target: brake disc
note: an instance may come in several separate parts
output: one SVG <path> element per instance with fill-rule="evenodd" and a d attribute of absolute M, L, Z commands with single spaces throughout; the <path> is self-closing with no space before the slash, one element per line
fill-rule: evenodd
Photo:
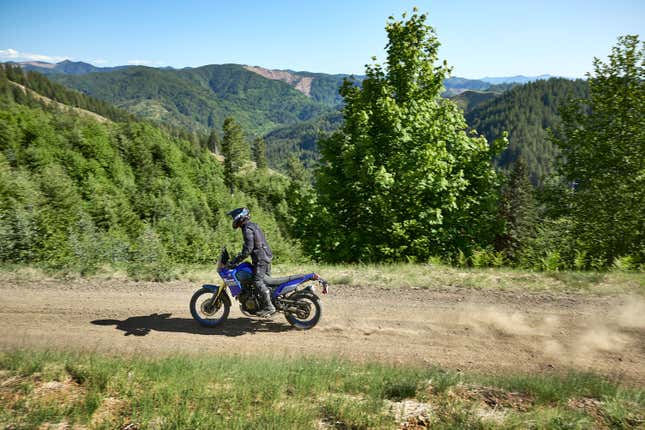
<path fill-rule="evenodd" d="M 298 310 L 296 313 L 299 319 L 305 319 L 309 317 L 311 310 L 311 305 L 308 303 L 304 303 L 300 302 L 299 304 L 298 302 Z"/>
<path fill-rule="evenodd" d="M 218 310 L 220 306 L 216 306 L 210 299 L 205 301 L 201 304 L 200 308 L 203 314 L 210 316 L 214 315 Z"/>

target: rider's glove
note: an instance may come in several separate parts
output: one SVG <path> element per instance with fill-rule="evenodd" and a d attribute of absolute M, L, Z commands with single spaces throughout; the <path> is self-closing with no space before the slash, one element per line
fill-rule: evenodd
<path fill-rule="evenodd" d="M 230 260 L 226 266 L 230 269 L 231 268 L 233 268 L 238 264 L 237 257 L 236 257 L 231 260 Z"/>

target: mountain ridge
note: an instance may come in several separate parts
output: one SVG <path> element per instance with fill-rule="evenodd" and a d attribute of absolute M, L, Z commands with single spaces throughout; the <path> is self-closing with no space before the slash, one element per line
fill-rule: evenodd
<path fill-rule="evenodd" d="M 548 74 L 543 74 L 536 76 L 530 76 L 520 75 L 501 77 L 484 77 L 479 80 L 492 84 L 500 84 L 511 83 L 522 84 L 539 80 L 547 80 L 554 77 L 559 77 Z"/>
<path fill-rule="evenodd" d="M 335 74 L 305 71 L 297 71 L 290 69 L 272 69 L 256 65 L 229 63 L 241 66 L 250 71 L 255 72 L 269 79 L 277 79 L 270 76 L 284 75 L 284 78 L 276 78 L 288 83 L 304 94 L 311 96 L 311 84 L 318 79 L 327 79 L 340 83 L 343 79 L 352 77 L 358 81 L 362 81 L 365 76 L 339 73 Z M 64 60 L 57 63 L 38 61 L 6 62 L 12 64 L 19 65 L 27 70 L 33 70 L 46 75 L 53 74 L 80 75 L 90 73 L 102 73 L 129 68 L 140 67 L 139 65 L 123 65 L 108 67 L 100 67 L 81 61 Z M 447 79 L 444 84 L 449 95 L 455 95 L 467 90 L 486 90 L 490 85 L 526 83 L 538 80 L 545 80 L 555 76 L 548 74 L 534 76 L 519 75 L 496 77 L 487 77 L 476 79 L 455 76 Z M 150 67 L 161 70 L 176 70 L 181 71 L 198 69 L 203 67 L 223 65 L 227 64 L 209 64 L 196 67 L 173 68 L 169 66 L 159 67 Z M 296 88 L 299 84 L 301 88 Z"/>

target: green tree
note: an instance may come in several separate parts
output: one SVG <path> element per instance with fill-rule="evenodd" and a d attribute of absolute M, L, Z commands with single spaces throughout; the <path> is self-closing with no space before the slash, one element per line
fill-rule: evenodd
<path fill-rule="evenodd" d="M 642 262 L 645 258 L 645 152 L 645 44 L 636 36 L 629 35 L 619 38 L 618 44 L 613 48 L 607 63 L 594 58 L 594 74 L 588 74 L 591 99 L 578 101 L 567 106 L 562 112 L 563 126 L 553 139 L 563 153 L 560 162 L 560 172 L 572 187 L 570 211 L 574 224 L 574 235 L 581 243 L 590 258 L 610 264 L 614 258 L 629 255 L 637 257 Z"/>
<path fill-rule="evenodd" d="M 248 147 L 246 144 L 241 126 L 231 117 L 227 117 L 224 122 L 223 127 L 224 135 L 222 143 L 222 154 L 225 158 L 224 163 L 224 180 L 229 189 L 231 194 L 234 192 L 235 180 L 235 174 L 239 171 L 243 164 L 248 158 Z"/>
<path fill-rule="evenodd" d="M 497 237 L 496 242 L 497 249 L 504 252 L 511 261 L 517 261 L 519 252 L 535 234 L 535 230 L 537 222 L 537 206 L 529 176 L 528 166 L 522 157 L 516 161 L 508 180 L 503 188 L 500 203 L 500 217 L 505 226 L 504 232 Z"/>
<path fill-rule="evenodd" d="M 286 170 L 287 175 L 291 180 L 293 185 L 300 187 L 307 185 L 310 185 L 310 173 L 304 166 L 302 162 L 298 156 L 294 154 L 290 154 L 287 159 Z"/>
<path fill-rule="evenodd" d="M 257 169 L 265 169 L 268 167 L 266 153 L 266 143 L 263 138 L 259 137 L 254 140 L 252 149 L 253 161 L 255 161 Z"/>
<path fill-rule="evenodd" d="M 298 156 L 291 154 L 287 160 L 287 175 L 290 181 L 290 185 L 286 194 L 286 199 L 289 209 L 288 225 L 291 235 L 299 239 L 304 249 L 312 250 L 315 257 L 323 257 L 316 253 L 317 245 L 321 240 L 325 233 L 325 223 L 319 219 L 316 207 L 316 193 L 312 184 L 310 171 L 306 169 Z"/>
<path fill-rule="evenodd" d="M 210 151 L 211 152 L 215 154 L 219 154 L 221 145 L 220 139 L 218 135 L 214 129 L 212 129 L 209 134 L 207 140 L 206 145 L 207 147 Z"/>
<path fill-rule="evenodd" d="M 450 254 L 492 242 L 496 231 L 497 193 L 497 176 L 491 165 L 491 159 L 503 148 L 502 140 L 489 145 L 484 137 L 469 136 L 462 112 L 454 102 L 440 98 L 443 83 L 450 70 L 445 63 L 437 65 L 439 43 L 432 28 L 425 23 L 426 16 L 415 11 L 411 17 L 398 22 L 391 17 L 386 26 L 388 38 L 386 66 L 375 63 L 366 67 L 366 77 L 361 88 L 346 80 L 340 91 L 346 103 L 343 109 L 344 123 L 340 131 L 320 142 L 323 163 L 317 180 L 322 228 L 326 229 L 321 237 L 320 250 L 325 257 L 334 260 L 353 260 L 426 259 L 434 254 Z"/>

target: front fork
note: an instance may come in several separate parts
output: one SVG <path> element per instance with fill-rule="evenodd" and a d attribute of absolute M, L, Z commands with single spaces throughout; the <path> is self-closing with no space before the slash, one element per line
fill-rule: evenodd
<path fill-rule="evenodd" d="M 215 306 L 219 299 L 222 293 L 225 289 L 227 285 L 223 282 L 222 284 L 215 294 L 212 295 L 211 299 L 208 300 L 208 306 Z"/>

